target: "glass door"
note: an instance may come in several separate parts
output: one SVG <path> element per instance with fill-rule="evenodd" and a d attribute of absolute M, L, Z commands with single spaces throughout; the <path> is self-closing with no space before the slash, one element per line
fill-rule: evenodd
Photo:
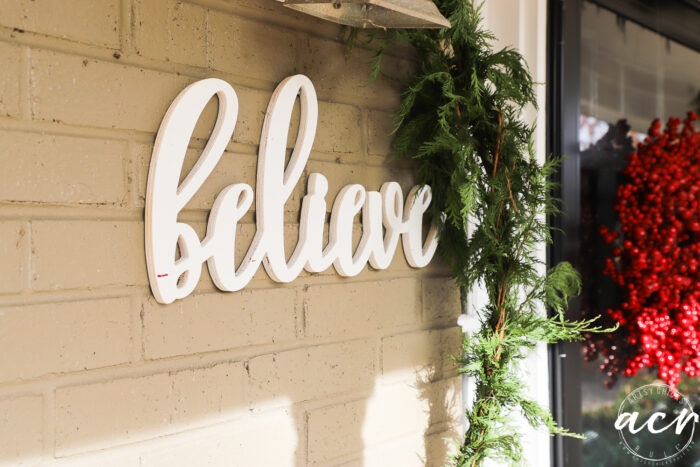
<path fill-rule="evenodd" d="M 658 118 L 664 125 L 670 117 L 685 118 L 688 111 L 700 112 L 700 2 L 623 0 L 615 1 L 562 0 L 550 3 L 548 110 L 549 152 L 567 156 L 559 177 L 566 216 L 551 222 L 562 230 L 550 253 L 550 263 L 567 260 L 575 264 L 582 276 L 583 294 L 572 306 L 568 317 L 572 319 L 599 317 L 605 326 L 614 322 L 607 310 L 619 310 L 629 291 L 612 280 L 609 269 L 619 267 L 623 260 L 615 246 L 621 246 L 620 220 L 614 208 L 619 187 L 629 181 L 624 172 L 630 155 L 644 142 L 652 122 Z M 635 389 L 660 380 L 658 370 L 643 369 L 632 375 L 624 375 L 626 332 L 622 329 L 609 335 L 591 335 L 585 344 L 573 343 L 554 346 L 550 355 L 553 378 L 553 411 L 560 424 L 586 435 L 586 440 L 556 439 L 553 443 L 553 464 L 563 466 L 637 466 L 641 462 L 622 447 L 619 434 L 614 425 L 623 399 Z M 700 438 L 698 434 L 695 444 L 685 455 L 663 465 L 700 466 Z M 680 391 L 700 403 L 700 379 L 684 376 Z M 648 444 L 644 448 L 657 451 L 665 447 Z"/>
<path fill-rule="evenodd" d="M 671 117 L 684 119 L 689 110 L 700 111 L 700 53 L 587 0 L 581 10 L 579 148 L 580 225 L 579 230 L 578 265 L 583 281 L 583 292 L 579 304 L 581 316 L 586 319 L 600 316 L 605 326 L 615 324 L 607 310 L 620 310 L 629 290 L 615 283 L 607 272 L 622 261 L 619 214 L 614 210 L 619 187 L 629 181 L 623 172 L 628 165 L 628 155 L 635 152 L 639 144 L 643 144 L 654 118 L 664 123 Z M 658 371 L 645 369 L 632 376 L 624 375 L 629 337 L 623 328 L 610 335 L 591 335 L 584 346 L 581 367 L 581 428 L 586 437 L 583 443 L 583 466 L 613 466 L 636 465 L 635 458 L 620 446 L 620 436 L 614 426 L 620 404 L 631 391 L 647 384 L 658 382 Z M 685 395 L 698 396 L 698 382 L 686 376 L 680 389 Z M 700 464 L 700 447 L 673 464 L 690 466 Z M 661 452 L 664 446 L 654 446 L 651 437 L 640 450 Z"/>

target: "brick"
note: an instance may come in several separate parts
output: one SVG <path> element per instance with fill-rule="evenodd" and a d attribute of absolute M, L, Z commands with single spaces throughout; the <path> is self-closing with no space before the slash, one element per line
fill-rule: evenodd
<path fill-rule="evenodd" d="M 144 336 L 146 356 L 150 358 L 189 354 L 292 340 L 295 338 L 295 309 L 296 293 L 294 289 L 285 287 L 277 289 L 246 289 L 238 292 L 228 293 L 217 292 L 212 294 L 194 295 L 170 305 L 161 305 L 150 300 L 144 307 Z"/>
<path fill-rule="evenodd" d="M 145 199 L 147 186 L 148 172 L 153 148 L 153 144 L 133 143 L 130 149 L 130 157 L 133 170 L 133 175 L 130 179 L 130 190 L 135 193 L 135 203 L 137 207 L 145 207 Z"/>
<path fill-rule="evenodd" d="M 259 146 L 265 115 L 272 93 L 244 87 L 231 83 L 238 97 L 239 104 L 238 117 L 232 140 L 235 142 L 257 146 Z M 287 148 L 293 148 L 295 144 L 299 126 L 300 114 L 299 100 L 297 99 L 291 115 L 287 141 Z M 208 137 L 210 130 L 205 135 L 199 137 Z"/>
<path fill-rule="evenodd" d="M 26 271 L 24 247 L 29 240 L 25 228 L 22 223 L 14 221 L 0 221 L 0 257 L 3 259 L 0 262 L 0 293 L 10 293 L 19 292 L 24 288 Z"/>
<path fill-rule="evenodd" d="M 379 282 L 368 282 L 310 286 L 306 294 L 305 309 L 306 336 L 318 336 L 372 333 L 378 329 L 384 329 L 414 323 L 419 312 L 416 281 L 412 279 L 397 279 Z"/>
<path fill-rule="evenodd" d="M 239 100 L 239 107 L 238 118 L 234 132 L 233 141 L 258 146 L 260 139 L 266 110 L 272 93 L 246 88 L 232 84 Z M 292 122 L 298 122 L 298 118 L 295 113 L 292 118 Z M 290 131 L 288 141 L 296 132 Z M 291 128 L 296 128 L 293 123 Z"/>
<path fill-rule="evenodd" d="M 337 464 L 336 459 L 350 456 L 355 453 L 361 453 L 367 445 L 372 446 L 388 442 L 398 438 L 410 438 L 428 432 L 433 425 L 457 424 L 461 413 L 461 390 L 459 377 L 435 383 L 403 383 L 386 386 L 376 386 L 370 398 L 343 403 L 310 411 L 308 415 L 309 463 L 313 465 Z"/>
<path fill-rule="evenodd" d="M 387 465 L 387 459 L 391 459 L 391 465 L 423 467 L 442 467 L 449 464 L 449 455 L 456 453 L 456 447 L 447 440 L 459 443 L 462 437 L 459 430 L 452 429 L 434 433 L 414 433 L 397 438 L 391 441 L 374 446 L 365 449 L 362 463 L 362 467 L 383 467 Z"/>
<path fill-rule="evenodd" d="M 136 0 L 133 6 L 135 26 L 133 30 L 135 46 L 139 54 L 152 58 L 203 67 L 207 67 L 207 10 L 199 6 L 175 0 Z"/>
<path fill-rule="evenodd" d="M 244 257 L 249 249 L 255 234 L 256 228 L 255 224 L 242 222 L 237 224 L 237 229 L 235 245 L 235 254 L 236 266 L 239 267 L 241 261 Z M 285 248 L 288 258 L 298 242 L 298 238 L 299 228 L 298 224 L 285 224 L 284 233 Z M 251 281 L 258 287 L 281 287 L 280 283 L 275 282 L 270 279 L 265 270 L 262 264 L 257 270 Z M 210 292 L 214 286 L 208 271 L 207 263 L 204 262 L 199 284 L 203 285 L 202 289 L 195 289 L 195 293 L 199 293 Z M 204 238 L 206 233 L 207 222 L 195 221 L 185 222 L 192 227 L 200 239 Z M 303 270 L 299 277 L 310 276 Z M 217 292 L 217 294 L 225 293 L 223 292 Z"/>
<path fill-rule="evenodd" d="M 218 194 L 226 187 L 232 184 L 239 183 L 246 183 L 252 187 L 255 187 L 257 157 L 253 156 L 229 153 L 224 153 L 216 167 L 196 194 L 192 199 L 185 207 L 185 209 L 203 209 L 210 210 Z M 194 165 L 201 154 L 201 150 L 189 150 L 186 159 L 183 170 L 183 174 L 188 173 Z M 251 212 L 255 210 L 254 202 L 251 208 Z"/>
<path fill-rule="evenodd" d="M 115 48 L 119 48 L 119 30 L 120 2 L 116 0 L 71 0 L 70 8 L 66 8 L 64 2 L 53 0 L 34 0 L 30 1 L 16 0 L 0 0 L 0 25 L 24 30 L 70 40 Z"/>
<path fill-rule="evenodd" d="M 363 467 L 363 464 L 362 459 L 358 458 L 352 460 L 347 462 L 343 462 L 337 465 L 340 467 Z"/>
<path fill-rule="evenodd" d="M 310 36 L 305 36 L 302 42 L 302 54 L 303 71 L 313 82 L 321 99 L 333 101 L 345 99 L 360 104 L 377 108 L 396 109 L 400 102 L 400 84 L 393 80 L 382 77 L 369 84 L 373 52 L 357 47 L 348 52 L 346 43 Z M 382 70 L 392 77 L 403 79 L 410 77 L 413 66 L 411 62 L 388 55 L 384 57 Z"/>
<path fill-rule="evenodd" d="M 167 109 L 178 94 L 188 85 L 197 80 L 178 75 L 96 60 L 83 60 L 79 57 L 46 51 L 35 51 L 32 55 L 32 107 L 35 119 L 109 128 L 131 129 L 155 133 L 158 129 Z M 232 138 L 233 142 L 258 146 L 267 107 L 272 92 L 262 91 L 230 83 L 238 96 L 238 117 Z M 204 109 L 192 136 L 206 141 L 209 137 L 217 116 L 217 99 L 212 99 Z M 299 126 L 299 106 L 295 105 L 287 140 L 287 148 L 293 148 Z M 337 111 L 344 115 L 354 114 L 358 110 L 351 106 L 336 106 L 328 103 L 329 112 Z M 140 151 L 150 154 L 151 149 L 139 143 Z M 99 96 L 101 105 L 94 105 L 94 96 Z M 338 124 L 338 120 L 326 119 L 331 124 Z"/>
<path fill-rule="evenodd" d="M 386 337 L 382 341 L 382 373 L 389 378 L 415 379 L 416 371 L 420 372 L 422 379 L 434 379 L 443 375 L 454 373 L 456 369 L 454 362 L 448 359 L 447 355 L 457 355 L 461 347 L 461 327 L 453 327 L 441 330 L 432 330 L 415 332 Z"/>
<path fill-rule="evenodd" d="M 368 114 L 368 153 L 372 155 L 387 156 L 392 155 L 391 143 L 393 139 L 392 133 L 394 129 L 393 117 L 390 112 L 372 110 Z"/>
<path fill-rule="evenodd" d="M 176 409 L 171 418 L 173 424 L 190 427 L 194 425 L 209 425 L 221 420 L 233 418 L 246 411 L 246 374 L 243 364 L 238 362 L 220 364 L 206 368 L 180 371 L 173 376 L 173 384 L 176 399 L 175 403 Z"/>
<path fill-rule="evenodd" d="M 444 319 L 456 320 L 461 313 L 461 307 L 460 292 L 453 279 L 449 278 L 435 278 L 433 279 L 424 279 L 422 283 L 423 302 L 423 320 L 430 321 Z"/>
<path fill-rule="evenodd" d="M 360 155 L 362 148 L 362 135 L 361 115 L 360 110 L 356 107 L 348 105 L 319 102 L 318 127 L 314 144 L 314 149 L 321 151 Z M 348 158 L 343 156 L 344 160 Z"/>
<path fill-rule="evenodd" d="M 35 396 L 11 397 L 0 399 L 0 462 L 7 465 L 36 465 L 43 448 L 43 403 L 42 396 Z"/>
<path fill-rule="evenodd" d="M 434 432 L 434 427 L 445 425 L 449 427 L 460 427 L 464 409 L 462 397 L 462 376 L 449 377 L 450 378 L 431 383 L 426 381 L 422 381 L 418 383 L 419 390 L 421 399 L 426 400 L 430 410 L 425 414 L 429 416 L 429 430 Z"/>
<path fill-rule="evenodd" d="M 339 191 L 348 184 L 360 184 L 368 190 L 379 191 L 383 183 L 391 181 L 397 181 L 403 189 L 404 200 L 414 183 L 413 173 L 409 170 L 405 169 L 374 167 L 358 164 L 340 164 L 333 162 L 310 160 L 306 168 L 306 173 L 321 173 L 328 179 L 329 189 L 326 197 L 327 209 L 329 213 Z"/>
<path fill-rule="evenodd" d="M 96 466 L 105 467 L 141 467 L 138 451 L 126 449 L 127 450 L 108 450 L 92 452 L 53 460 L 50 465 L 53 467 L 92 467 Z"/>
<path fill-rule="evenodd" d="M 178 372 L 173 374 L 162 373 L 140 377 L 126 378 L 111 381 L 57 389 L 55 397 L 56 411 L 56 451 L 59 456 L 74 454 L 83 450 L 99 449 L 141 440 L 207 424 L 236 416 L 245 411 L 243 386 L 245 371 L 241 363 L 224 363 L 212 367 Z"/>
<path fill-rule="evenodd" d="M 435 433 L 414 433 L 402 436 L 390 441 L 375 446 L 371 446 L 365 449 L 362 465 L 364 467 L 383 467 L 387 465 L 386 459 L 391 459 L 392 465 L 423 467 L 442 467 L 449 464 L 449 456 L 456 453 L 456 447 L 449 440 L 459 443 L 462 438 L 459 429 L 450 429 Z"/>
<path fill-rule="evenodd" d="M 450 429 L 425 436 L 425 467 L 443 467 L 449 458 L 458 452 L 456 443 L 460 443 L 463 438 L 462 431 L 458 425 L 455 425 Z"/>
<path fill-rule="evenodd" d="M 442 256 L 439 250 L 432 259 L 430 263 L 424 268 L 420 270 L 425 276 L 439 276 L 446 277 L 452 275 L 452 270 L 450 266 L 446 263 Z M 424 220 L 424 226 L 426 225 L 425 223 L 428 219 L 427 214 Z M 425 233 L 427 230 L 424 230 Z"/>
<path fill-rule="evenodd" d="M 171 378 L 166 373 L 137 378 L 129 378 L 103 383 L 57 389 L 55 395 L 56 455 L 63 456 L 86 450 L 96 449 L 138 440 L 148 436 L 147 432 L 161 432 L 170 425 L 170 418 L 176 409 Z"/>
<path fill-rule="evenodd" d="M 181 76 L 108 62 L 88 59 L 78 56 L 43 50 L 33 50 L 31 57 L 32 76 L 31 83 L 31 94 L 33 115 L 36 119 L 99 127 L 128 129 L 155 132 L 171 102 L 182 89 L 194 80 Z M 207 122 L 213 122 L 217 113 L 212 101 L 203 118 Z"/>
<path fill-rule="evenodd" d="M 432 383 L 420 380 L 388 385 L 380 385 L 376 387 L 372 395 L 367 402 L 365 410 L 365 417 L 362 427 L 362 433 L 364 438 L 373 444 L 383 443 L 395 438 L 407 436 L 418 433 L 423 434 L 429 431 L 432 426 L 452 422 L 458 422 L 461 411 L 461 391 L 459 378 Z"/>
<path fill-rule="evenodd" d="M 335 394 L 371 387 L 374 380 L 374 371 L 375 348 L 370 340 L 365 339 L 341 343 L 310 347 L 265 355 L 251 359 L 249 363 L 250 385 L 250 397 L 252 402 L 258 406 L 279 404 L 279 400 L 289 400 L 294 401 L 309 400 Z"/>
<path fill-rule="evenodd" d="M 77 371 L 129 362 L 131 344 L 130 327 L 130 301 L 126 298 L 62 303 L 57 303 L 0 308 L 0 354 L 11 356 L 0 361 L 0 381 L 30 378 L 55 373 Z"/>
<path fill-rule="evenodd" d="M 357 400 L 319 409 L 309 412 L 307 417 L 308 423 L 308 443 L 309 447 L 308 458 L 310 464 L 315 465 L 331 461 L 363 450 L 363 442 L 362 429 L 366 414 L 366 408 L 367 400 Z"/>
<path fill-rule="evenodd" d="M 426 456 L 425 435 L 422 433 L 412 433 L 409 435 L 400 437 L 389 442 L 366 448 L 364 452 L 362 466 L 365 467 L 385 467 L 387 464 L 387 459 L 391 459 L 391 464 L 404 467 L 425 467 L 427 461 Z"/>
<path fill-rule="evenodd" d="M 225 152 L 212 172 L 184 209 L 210 210 L 218 194 L 227 186 L 236 183 L 245 183 L 255 188 L 257 156 Z M 138 144 L 135 149 L 139 170 L 137 176 L 137 194 L 140 206 L 144 206 L 147 186 L 148 173 L 152 154 L 152 146 L 144 144 Z M 190 171 L 201 155 L 202 149 L 187 149 L 187 151 L 181 175 L 181 182 Z M 289 204 L 298 199 L 298 195 L 295 191 Z M 249 208 L 252 213 L 255 209 L 255 203 Z"/>
<path fill-rule="evenodd" d="M 297 58 L 297 33 L 274 24 L 251 21 L 238 16 L 212 10 L 209 14 L 209 45 L 212 68 L 226 72 L 269 81 L 278 82 L 289 76 L 296 74 Z"/>
<path fill-rule="evenodd" d="M 135 222 L 109 221 L 90 221 L 77 220 L 73 221 L 32 221 L 33 267 L 33 288 L 37 290 L 108 286 L 143 285 L 147 283 L 147 279 L 143 241 L 143 224 Z"/>
<path fill-rule="evenodd" d="M 4 143 L 0 147 L 0 164 L 3 168 L 2 177 L 3 181 L 0 185 L 0 199 L 7 201 L 25 201 L 52 203 L 89 203 L 112 204 L 124 201 L 126 194 L 126 176 L 124 166 L 126 143 L 120 141 L 91 139 L 10 131 L 0 131 L 0 140 Z"/>
<path fill-rule="evenodd" d="M 18 117 L 20 113 L 20 89 L 22 62 L 20 48 L 0 41 L 0 63 L 2 63 L 2 73 L 0 73 L 0 116 Z"/>
<path fill-rule="evenodd" d="M 280 410 L 260 414 L 247 418 L 173 436 L 165 442 L 163 447 L 149 448 L 141 457 L 141 467 L 188 467 L 197 465 L 246 466 L 276 466 L 299 465 L 295 460 L 295 451 L 298 446 L 297 424 L 288 407 Z M 274 439 L 274 448 L 271 448 L 270 441 Z"/>

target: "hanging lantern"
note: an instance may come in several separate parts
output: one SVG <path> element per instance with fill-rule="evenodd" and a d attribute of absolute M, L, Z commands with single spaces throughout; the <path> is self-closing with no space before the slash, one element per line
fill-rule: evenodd
<path fill-rule="evenodd" d="M 330 21 L 354 27 L 364 28 L 450 28 L 450 23 L 439 11 L 432 0 L 279 0 L 288 7 Z"/>

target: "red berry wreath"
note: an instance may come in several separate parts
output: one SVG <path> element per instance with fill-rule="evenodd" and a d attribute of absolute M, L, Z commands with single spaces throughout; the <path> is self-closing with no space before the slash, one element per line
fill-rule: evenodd
<path fill-rule="evenodd" d="M 692 125 L 699 117 L 691 111 L 685 120 L 671 118 L 662 134 L 660 120 L 654 120 L 644 142 L 639 144 L 637 152 L 627 156 L 628 165 L 623 172 L 628 182 L 618 186 L 614 208 L 621 224 L 620 233 L 602 226 L 599 230 L 605 242 L 612 245 L 612 257 L 606 258 L 604 273 L 625 290 L 625 299 L 618 308 L 607 310 L 608 315 L 621 326 L 618 331 L 594 343 L 606 358 L 601 368 L 613 382 L 620 371 L 629 377 L 645 367 L 658 367 L 658 377 L 675 389 L 683 372 L 692 377 L 700 374 L 700 211 L 700 135 Z"/>

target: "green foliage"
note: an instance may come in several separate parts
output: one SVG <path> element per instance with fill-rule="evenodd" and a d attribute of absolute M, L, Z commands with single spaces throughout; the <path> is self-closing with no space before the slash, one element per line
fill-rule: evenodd
<path fill-rule="evenodd" d="M 483 323 L 479 333 L 463 341 L 463 354 L 455 358 L 462 372 L 476 379 L 476 400 L 466 415 L 470 425 L 453 463 L 458 466 L 475 466 L 487 458 L 515 464 L 522 461 L 520 438 L 508 419 L 511 411 L 520 411 L 533 427 L 543 427 L 555 434 L 572 435 L 557 425 L 548 410 L 525 397 L 526 389 L 517 366 L 538 343 L 582 339 L 581 331 L 601 331 L 589 322 L 567 322 L 563 316 L 569 298 L 580 293 L 579 274 L 567 263 L 561 263 L 545 274 L 539 255 L 543 243 L 552 241 L 545 216 L 559 214 L 558 202 L 549 195 L 554 187 L 550 179 L 559 165 L 556 159 L 539 164 L 533 152 L 533 126 L 526 125 L 520 118 L 523 107 L 536 105 L 532 78 L 521 55 L 513 49 L 492 50 L 493 35 L 481 28 L 480 8 L 468 0 L 436 0 L 439 9 L 453 25 L 447 30 L 397 30 L 375 37 L 380 41 L 371 74 L 372 78 L 379 76 L 384 49 L 398 42 L 407 42 L 416 49 L 419 61 L 419 72 L 405 85 L 401 104 L 395 117 L 396 135 L 393 148 L 396 155 L 415 158 L 420 182 L 431 186 L 433 194 L 432 213 L 440 231 L 440 250 L 462 292 L 479 284 L 484 286 L 489 298 L 488 306 L 478 311 Z M 542 315 L 546 305 L 553 310 L 552 318 Z"/>

